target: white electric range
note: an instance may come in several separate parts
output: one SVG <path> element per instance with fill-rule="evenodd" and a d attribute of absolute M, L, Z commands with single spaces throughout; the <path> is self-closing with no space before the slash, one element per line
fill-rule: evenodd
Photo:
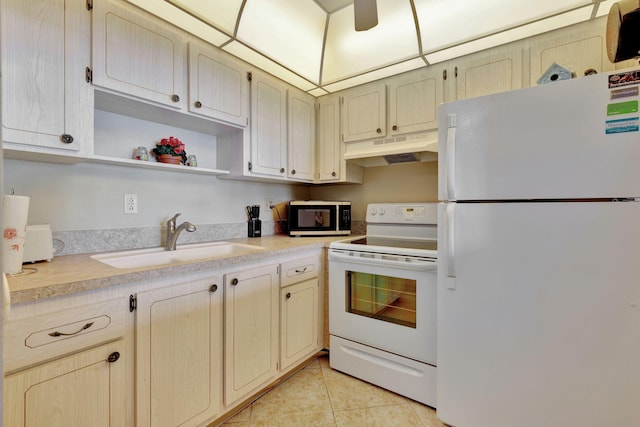
<path fill-rule="evenodd" d="M 437 203 L 401 203 L 396 204 L 368 204 L 366 217 L 367 232 L 365 237 L 356 237 L 331 243 L 329 249 L 329 302 L 330 364 L 333 368 L 426 404 L 436 407 L 436 359 Z"/>

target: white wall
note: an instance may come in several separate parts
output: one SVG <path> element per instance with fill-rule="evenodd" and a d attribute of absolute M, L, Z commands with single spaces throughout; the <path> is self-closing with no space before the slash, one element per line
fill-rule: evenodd
<path fill-rule="evenodd" d="M 69 165 L 11 160 L 4 160 L 4 192 L 8 193 L 13 187 L 16 194 L 30 196 L 29 224 L 49 223 L 54 231 L 159 226 L 175 213 L 182 212 L 181 220 L 201 224 L 234 223 L 246 221 L 245 206 L 251 204 L 264 204 L 265 196 L 280 201 L 308 197 L 308 187 L 282 184 L 267 184 L 219 179 L 215 176 L 186 174 L 175 172 L 137 169 L 129 167 L 84 163 Z M 123 193 L 137 193 L 139 214 L 125 215 L 123 209 Z M 263 218 L 272 218 L 269 214 Z"/>
<path fill-rule="evenodd" d="M 311 188 L 310 193 L 312 199 L 343 200 L 350 200 L 352 204 L 352 217 L 357 220 L 365 220 L 367 203 L 386 202 L 437 202 L 437 162 L 425 162 L 423 163 L 411 163 L 365 168 L 363 184 L 338 185 L 326 186 L 316 186 Z"/>

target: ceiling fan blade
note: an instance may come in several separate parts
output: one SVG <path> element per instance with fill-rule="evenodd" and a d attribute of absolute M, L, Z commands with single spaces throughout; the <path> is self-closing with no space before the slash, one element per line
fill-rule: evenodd
<path fill-rule="evenodd" d="M 354 0 L 354 9 L 355 31 L 365 31 L 374 27 L 378 24 L 377 7 L 376 0 Z"/>

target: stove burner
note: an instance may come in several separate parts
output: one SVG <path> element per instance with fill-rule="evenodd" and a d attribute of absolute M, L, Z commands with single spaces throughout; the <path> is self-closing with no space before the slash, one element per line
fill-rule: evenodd
<path fill-rule="evenodd" d="M 415 249 L 424 250 L 437 250 L 437 240 L 413 240 L 393 238 L 379 237 L 368 236 L 349 241 L 348 243 L 352 244 L 370 246 L 375 246 L 395 248 Z"/>

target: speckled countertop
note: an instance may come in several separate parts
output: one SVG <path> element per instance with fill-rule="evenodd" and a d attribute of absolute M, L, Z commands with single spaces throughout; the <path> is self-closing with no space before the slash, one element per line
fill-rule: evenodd
<path fill-rule="evenodd" d="M 169 275 L 213 269 L 248 262 L 255 262 L 263 259 L 297 253 L 301 250 L 326 247 L 332 241 L 343 239 L 347 236 L 319 237 L 299 237 L 293 238 L 282 235 L 273 235 L 260 238 L 249 238 L 224 240 L 235 243 L 263 246 L 265 250 L 245 255 L 231 255 L 202 260 L 178 262 L 166 265 L 140 268 L 115 268 L 90 258 L 92 254 L 72 255 L 56 257 L 50 262 L 43 262 L 24 266 L 28 268 L 37 268 L 37 273 L 8 277 L 12 304 L 64 295 L 162 277 Z"/>

